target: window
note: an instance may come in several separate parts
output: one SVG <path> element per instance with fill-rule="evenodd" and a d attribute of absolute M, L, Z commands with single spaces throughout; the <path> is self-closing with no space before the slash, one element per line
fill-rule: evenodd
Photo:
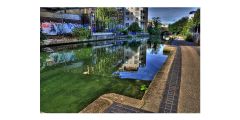
<path fill-rule="evenodd" d="M 135 12 L 135 16 L 139 16 L 139 12 Z"/>
<path fill-rule="evenodd" d="M 126 12 L 126 15 L 129 15 L 129 12 Z"/>
<path fill-rule="evenodd" d="M 136 18 L 136 21 L 138 21 L 138 18 Z"/>
<path fill-rule="evenodd" d="M 127 17 L 127 20 L 129 20 L 129 17 Z"/>
<path fill-rule="evenodd" d="M 129 25 L 129 23 L 124 24 L 128 27 Z"/>
<path fill-rule="evenodd" d="M 138 9 L 140 8 L 135 8 L 136 11 L 140 10 Z"/>

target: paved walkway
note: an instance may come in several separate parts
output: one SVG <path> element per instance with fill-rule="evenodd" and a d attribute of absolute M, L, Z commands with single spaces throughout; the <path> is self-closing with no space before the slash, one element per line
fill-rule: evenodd
<path fill-rule="evenodd" d="M 195 45 L 194 43 L 183 41 L 185 40 L 173 40 L 171 44 L 176 46 L 177 48 L 177 53 L 174 59 L 174 61 L 169 74 L 167 85 L 163 99 L 161 103 L 159 112 L 164 113 L 174 113 L 178 112 L 187 113 L 191 113 L 200 112 L 200 47 Z"/>
<path fill-rule="evenodd" d="M 182 58 L 182 66 L 181 81 L 179 97 L 178 108 L 177 112 L 184 113 L 199 113 L 200 111 L 200 55 L 200 49 L 199 52 L 195 50 L 198 50 L 194 47 L 188 46 L 181 46 Z"/>
<path fill-rule="evenodd" d="M 108 113 L 149 113 L 151 112 L 140 109 L 125 105 L 114 102 L 114 103 L 103 112 Z"/>

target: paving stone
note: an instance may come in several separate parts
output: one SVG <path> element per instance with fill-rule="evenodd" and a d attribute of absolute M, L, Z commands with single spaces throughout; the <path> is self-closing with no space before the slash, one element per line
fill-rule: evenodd
<path fill-rule="evenodd" d="M 114 102 L 112 105 L 107 108 L 104 112 L 107 113 L 151 113 L 151 112 L 144 110 L 136 108 L 129 106 Z"/>
<path fill-rule="evenodd" d="M 181 52 L 180 47 L 177 47 L 177 51 L 172 65 L 170 71 L 168 78 L 167 85 L 166 90 L 165 88 L 165 93 L 163 97 L 162 103 L 160 104 L 160 108 L 159 112 L 162 113 L 172 113 L 177 111 L 177 105 L 179 93 L 179 89 L 180 83 L 179 85 L 181 78 Z"/>

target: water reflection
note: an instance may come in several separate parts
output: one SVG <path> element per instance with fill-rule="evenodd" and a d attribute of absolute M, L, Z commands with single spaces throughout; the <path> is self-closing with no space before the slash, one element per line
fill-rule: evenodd
<path fill-rule="evenodd" d="M 98 75 L 110 77 L 116 77 L 122 79 L 127 79 L 148 80 L 152 80 L 154 76 L 163 64 L 168 56 L 163 54 L 163 49 L 164 45 L 157 43 L 141 40 L 143 41 L 130 41 L 132 42 L 121 41 L 107 42 L 97 43 L 92 47 L 84 47 L 80 45 L 74 48 L 71 50 L 60 51 L 56 52 L 57 48 L 52 48 L 55 52 L 51 53 L 46 53 L 45 58 L 41 53 L 41 63 L 41 67 L 42 69 L 59 65 L 64 67 L 65 72 L 81 73 L 78 75 Z"/>
<path fill-rule="evenodd" d="M 164 46 L 159 44 L 152 47 L 150 46 L 147 47 L 146 43 L 145 45 L 141 45 L 138 49 L 137 53 L 131 51 L 132 53 L 132 57 L 128 57 L 131 58 L 127 60 L 125 64 L 122 65 L 128 69 L 124 69 L 124 71 L 120 71 L 123 69 L 119 69 L 121 70 L 114 73 L 114 74 L 118 75 L 119 78 L 126 79 L 126 78 L 130 79 L 147 80 L 151 80 L 153 79 L 155 75 L 166 60 L 167 59 L 167 55 L 164 55 L 163 52 L 163 48 Z M 127 49 L 127 52 L 129 52 L 129 49 Z"/>

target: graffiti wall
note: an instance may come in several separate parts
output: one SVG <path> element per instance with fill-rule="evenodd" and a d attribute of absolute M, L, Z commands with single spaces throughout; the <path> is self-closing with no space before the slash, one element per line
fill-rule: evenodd
<path fill-rule="evenodd" d="M 61 23 L 47 22 L 43 22 L 45 23 L 41 23 L 42 33 L 44 33 L 48 35 L 58 35 L 72 33 L 72 32 L 74 28 L 78 28 L 83 27 L 81 24 L 65 23 Z"/>

